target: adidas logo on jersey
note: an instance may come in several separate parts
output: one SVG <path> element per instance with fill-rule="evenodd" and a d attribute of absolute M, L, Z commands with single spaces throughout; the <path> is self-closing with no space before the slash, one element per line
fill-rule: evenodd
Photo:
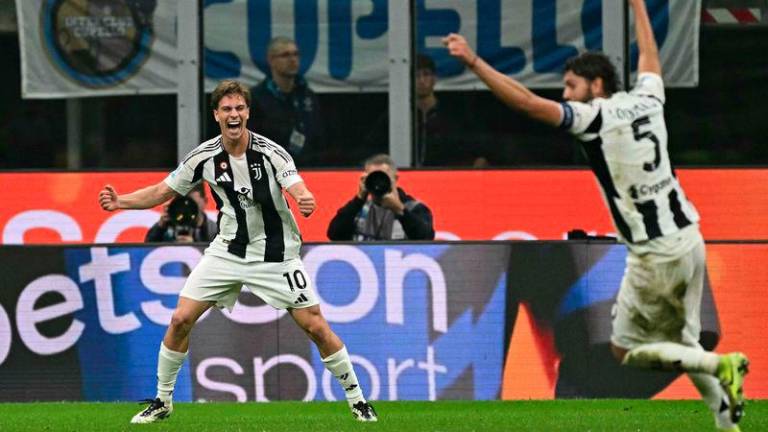
<path fill-rule="evenodd" d="M 294 303 L 295 304 L 299 304 L 304 303 L 308 301 L 308 299 L 303 293 L 301 294 L 300 294 Z"/>
<path fill-rule="evenodd" d="M 219 183 L 232 182 L 232 180 L 228 173 L 224 172 L 224 173 L 217 178 L 216 177 L 216 182 Z"/>

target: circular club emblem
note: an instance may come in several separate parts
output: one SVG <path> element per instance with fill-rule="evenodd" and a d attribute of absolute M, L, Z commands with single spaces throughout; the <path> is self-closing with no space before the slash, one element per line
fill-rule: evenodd
<path fill-rule="evenodd" d="M 228 166 L 227 162 L 223 161 L 220 164 L 220 169 L 225 170 L 226 170 Z"/>
<path fill-rule="evenodd" d="M 152 23 L 153 12 L 157 5 L 157 0 L 44 0 L 44 5 L 41 9 L 42 30 L 46 48 L 55 65 L 68 77 L 85 86 L 99 88 L 114 86 L 134 75 L 148 57 L 153 38 Z"/>

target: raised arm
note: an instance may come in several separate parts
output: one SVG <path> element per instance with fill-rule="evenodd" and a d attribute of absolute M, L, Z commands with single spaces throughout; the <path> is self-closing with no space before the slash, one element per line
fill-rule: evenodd
<path fill-rule="evenodd" d="M 110 185 L 106 185 L 99 193 L 99 203 L 102 208 L 107 211 L 112 211 L 120 209 L 145 209 L 154 207 L 167 201 L 178 194 L 163 181 L 154 185 L 123 195 L 118 195 L 114 188 Z"/>
<path fill-rule="evenodd" d="M 316 202 L 314 196 L 307 188 L 304 182 L 302 181 L 294 184 L 287 188 L 287 191 L 295 201 L 301 214 L 306 217 L 310 216 L 316 210 Z"/>
<path fill-rule="evenodd" d="M 561 108 L 557 102 L 540 97 L 532 92 L 517 81 L 499 72 L 479 57 L 468 45 L 464 37 L 457 34 L 451 33 L 443 39 L 443 43 L 452 55 L 460 60 L 482 80 L 499 99 L 512 108 L 522 112 L 533 118 L 554 126 L 559 126 L 562 114 Z"/>
<path fill-rule="evenodd" d="M 661 75 L 661 66 L 658 49 L 644 0 L 628 0 L 634 12 L 635 16 L 635 25 L 636 37 L 639 49 L 638 70 L 639 73 L 649 72 Z"/>

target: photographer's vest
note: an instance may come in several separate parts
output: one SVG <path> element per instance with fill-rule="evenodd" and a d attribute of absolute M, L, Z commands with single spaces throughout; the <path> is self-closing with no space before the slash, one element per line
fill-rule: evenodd
<path fill-rule="evenodd" d="M 372 200 L 368 200 L 355 218 L 355 232 L 353 235 L 353 241 L 390 240 L 406 240 L 407 237 L 401 223 L 396 217 L 394 212 L 373 202 Z M 400 198 L 407 210 L 412 210 L 421 203 L 405 194 L 402 190 L 398 188 Z"/>

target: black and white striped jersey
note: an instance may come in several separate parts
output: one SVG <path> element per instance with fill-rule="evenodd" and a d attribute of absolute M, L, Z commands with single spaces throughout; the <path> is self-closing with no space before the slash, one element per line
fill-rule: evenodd
<path fill-rule="evenodd" d="M 664 86 L 661 77 L 652 73 L 643 73 L 638 76 L 638 82 L 631 92 L 619 92 L 608 98 L 596 98 L 589 103 L 567 102 L 562 104 L 562 128 L 569 131 L 580 139 L 593 171 L 602 189 L 616 229 L 620 237 L 629 247 L 676 233 L 690 225 L 695 225 L 699 219 L 697 211 L 686 197 L 677 179 L 668 155 L 667 144 L 668 137 L 664 117 Z"/>
<path fill-rule="evenodd" d="M 298 227 L 282 191 L 302 180 L 291 157 L 284 149 L 265 137 L 249 131 L 250 143 L 244 155 L 237 159 L 225 151 L 220 135 L 203 143 L 188 154 L 180 165 L 165 180 L 166 184 L 180 194 L 185 195 L 200 181 L 205 181 L 210 185 L 219 213 L 219 233 L 205 253 L 226 257 L 234 255 L 249 261 L 280 262 L 298 257 L 301 244 L 301 239 Z"/>

